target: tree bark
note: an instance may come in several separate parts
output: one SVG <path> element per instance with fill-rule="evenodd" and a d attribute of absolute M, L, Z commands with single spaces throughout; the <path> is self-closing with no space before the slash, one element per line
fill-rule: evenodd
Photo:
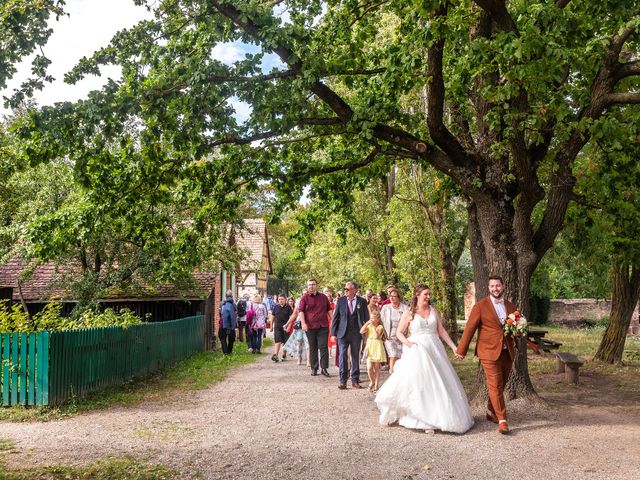
<path fill-rule="evenodd" d="M 515 238 L 522 237 L 522 233 L 514 230 L 515 209 L 511 208 L 496 209 L 489 197 L 479 202 L 472 200 L 468 203 L 469 225 L 469 232 L 477 300 L 488 296 L 488 276 L 499 275 L 505 280 L 505 297 L 514 303 L 526 316 L 531 276 L 537 264 L 537 257 L 530 242 L 516 242 Z M 505 397 L 509 400 L 517 398 L 537 399 L 537 395 L 529 376 L 528 370 L 526 338 L 518 340 L 518 349 L 513 368 L 505 389 Z M 475 389 L 478 399 L 474 399 L 475 404 L 486 400 L 486 394 L 483 375 L 478 374 L 483 383 Z M 517 244 L 518 248 L 513 247 Z"/>
<path fill-rule="evenodd" d="M 470 249 L 474 279 L 476 301 L 480 300 L 488 295 L 488 283 L 489 269 L 486 256 L 479 225 L 476 217 L 477 213 L 477 209 L 473 200 L 469 199 L 467 205 L 469 231 Z"/>
<path fill-rule="evenodd" d="M 640 265 L 630 265 L 626 262 L 614 262 L 613 269 L 613 279 L 612 302 L 609 324 L 604 333 L 599 347 L 594 359 L 610 364 L 621 363 L 628 330 L 635 307 L 640 297 Z"/>

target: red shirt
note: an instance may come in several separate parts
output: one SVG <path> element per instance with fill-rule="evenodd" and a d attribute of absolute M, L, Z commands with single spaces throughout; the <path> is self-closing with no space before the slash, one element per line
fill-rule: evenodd
<path fill-rule="evenodd" d="M 305 321 L 309 329 L 317 329 L 325 327 L 328 327 L 328 313 L 330 310 L 330 304 L 328 298 L 322 293 L 318 292 L 314 294 L 305 294 L 301 299 L 299 306 L 299 311 L 304 313 Z"/>

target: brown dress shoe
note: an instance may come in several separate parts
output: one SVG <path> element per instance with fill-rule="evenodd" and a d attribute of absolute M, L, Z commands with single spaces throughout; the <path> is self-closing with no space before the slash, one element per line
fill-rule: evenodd
<path fill-rule="evenodd" d="M 341 390 L 347 389 L 347 385 L 345 384 L 339 384 L 338 387 Z"/>
<path fill-rule="evenodd" d="M 508 425 L 506 421 L 503 421 L 499 423 L 498 431 L 502 434 L 509 434 L 510 432 Z"/>
<path fill-rule="evenodd" d="M 500 422 L 494 412 L 486 412 L 486 414 L 485 415 L 487 420 L 497 424 Z"/>
<path fill-rule="evenodd" d="M 352 383 L 352 388 L 357 389 L 362 389 L 363 387 L 358 383 Z"/>

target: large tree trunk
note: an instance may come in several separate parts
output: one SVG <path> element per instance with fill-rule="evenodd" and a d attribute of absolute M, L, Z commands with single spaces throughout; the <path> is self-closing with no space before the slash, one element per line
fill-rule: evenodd
<path fill-rule="evenodd" d="M 470 250 L 471 256 L 474 279 L 476 301 L 480 300 L 488 295 L 488 283 L 489 269 L 486 257 L 485 250 L 479 225 L 477 221 L 476 206 L 472 200 L 468 200 L 467 206 L 469 229 Z"/>
<path fill-rule="evenodd" d="M 537 258 L 531 248 L 527 249 L 526 242 L 516 242 L 515 238 L 520 237 L 522 232 L 516 232 L 513 226 L 515 212 L 510 208 L 496 209 L 491 199 L 486 199 L 481 203 L 470 201 L 467 208 L 469 215 L 469 232 L 477 300 L 488 295 L 488 276 L 497 274 L 503 278 L 506 286 L 505 297 L 516 305 L 525 315 L 529 297 L 530 279 L 536 264 L 530 260 Z M 505 391 L 506 399 L 523 398 L 537 399 L 537 395 L 529 377 L 528 368 L 526 338 L 518 340 L 518 352 Z M 475 389 L 476 397 L 473 403 L 482 403 L 486 401 L 486 388 L 484 388 L 484 376 L 479 373 L 482 384 Z"/>
<path fill-rule="evenodd" d="M 628 330 L 634 310 L 640 296 L 640 265 L 630 265 L 626 262 L 613 262 L 613 281 L 612 304 L 609 324 L 603 336 L 595 358 L 607 363 L 621 363 Z"/>

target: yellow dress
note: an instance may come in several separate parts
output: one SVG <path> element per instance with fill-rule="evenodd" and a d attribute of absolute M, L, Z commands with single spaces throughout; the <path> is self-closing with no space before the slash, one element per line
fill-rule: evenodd
<path fill-rule="evenodd" d="M 372 323 L 367 326 L 367 341 L 366 345 L 367 351 L 367 359 L 373 362 L 386 362 L 387 360 L 383 342 L 381 338 L 384 331 L 384 326 L 379 324 L 376 328 Z"/>

